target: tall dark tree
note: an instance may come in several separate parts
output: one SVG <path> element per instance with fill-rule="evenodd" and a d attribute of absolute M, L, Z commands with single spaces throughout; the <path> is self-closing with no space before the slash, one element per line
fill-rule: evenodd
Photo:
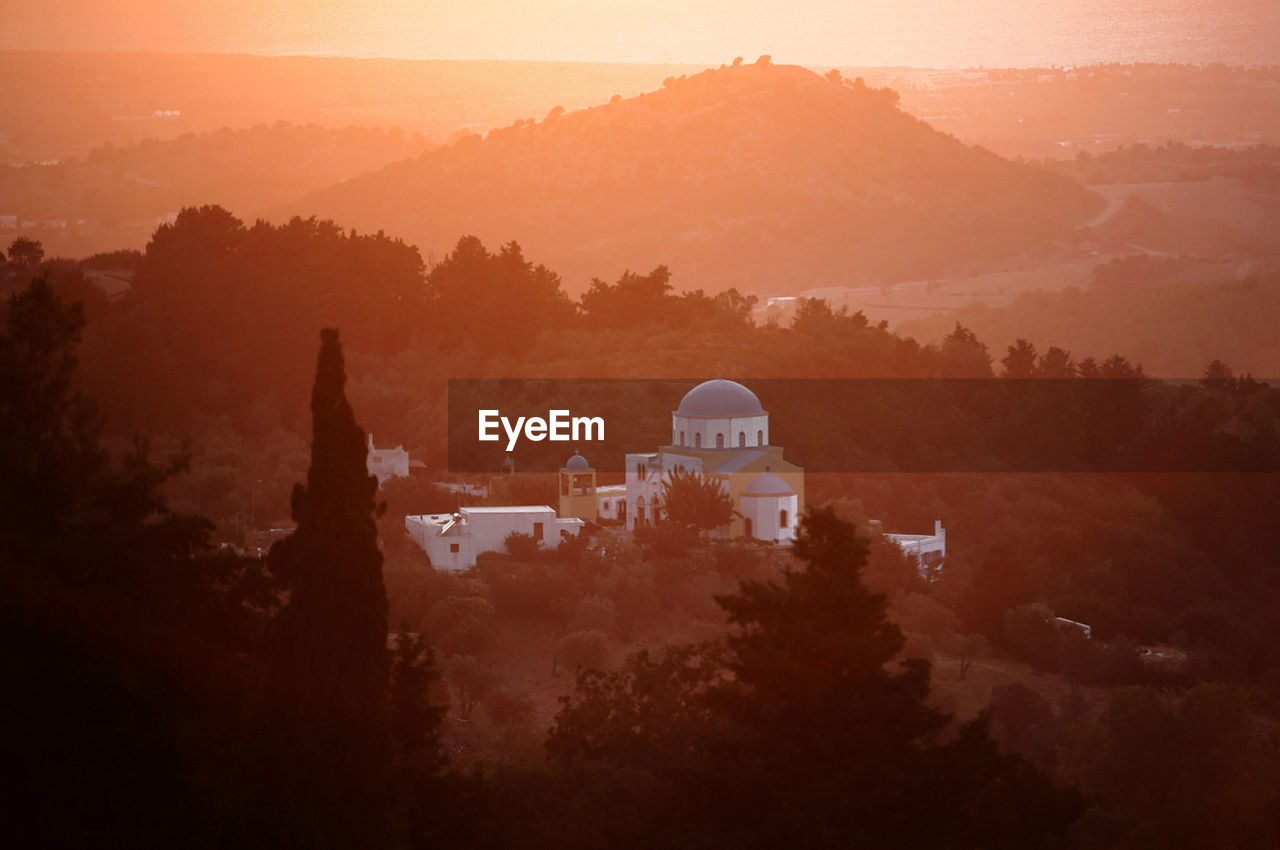
<path fill-rule="evenodd" d="M 859 575 L 867 560 L 867 542 L 829 509 L 809 512 L 794 550 L 804 568 L 786 572 L 781 581 L 744 582 L 738 594 L 718 599 L 734 627 L 725 646 L 669 650 L 660 661 L 638 655 L 622 673 L 583 673 L 574 696 L 565 700 L 550 739 L 551 754 L 563 765 L 597 767 L 591 781 L 620 783 L 607 804 L 617 821 L 664 824 L 644 834 L 608 837 L 615 844 L 727 847 L 1032 847 L 1057 841 L 1079 811 L 1074 797 L 1055 790 L 1044 776 L 1018 757 L 999 754 L 982 717 L 956 727 L 948 742 L 941 738 L 951 719 L 927 705 L 930 673 L 927 661 L 892 662 L 905 642 L 900 630 L 886 619 L 886 598 L 867 589 Z"/>
<path fill-rule="evenodd" d="M 338 848 L 381 846 L 391 833 L 388 801 L 391 752 L 390 722 L 387 700 L 389 676 L 387 610 L 375 521 L 376 480 L 367 473 L 365 437 L 346 398 L 344 361 L 337 330 L 325 329 L 322 338 L 311 404 L 314 434 L 306 487 L 296 484 L 292 499 L 297 531 L 271 549 L 268 564 L 289 590 L 289 601 L 276 620 L 270 642 L 271 657 L 266 690 L 268 729 L 279 759 L 278 786 L 285 842 Z"/>
<path fill-rule="evenodd" d="M 91 401 L 74 389 L 73 380 L 84 317 L 80 304 L 64 305 L 43 275 L 8 300 L 5 330 L 0 337 L 0 473 L 6 485 L 0 491 L 0 530 L 9 535 L 46 540 L 62 534 L 62 526 L 76 511 L 87 484 L 106 468 L 106 453 L 99 447 L 100 419 Z"/>
<path fill-rule="evenodd" d="M 4 329 L 0 333 L 0 679 L 9 685 L 3 709 L 6 766 L 23 781 L 7 797 L 15 832 L 36 835 L 50 847 L 94 843 L 136 847 L 211 843 L 221 811 L 237 793 L 220 781 L 233 772 L 227 759 L 237 732 L 228 715 L 238 710 L 245 662 L 274 599 L 256 561 L 208 551 L 209 521 L 171 512 L 157 489 L 182 463 L 151 464 L 142 440 L 117 464 L 100 444 L 101 421 L 91 400 L 76 391 L 76 352 L 84 316 L 79 304 L 65 305 L 42 274 L 8 300 Z"/>

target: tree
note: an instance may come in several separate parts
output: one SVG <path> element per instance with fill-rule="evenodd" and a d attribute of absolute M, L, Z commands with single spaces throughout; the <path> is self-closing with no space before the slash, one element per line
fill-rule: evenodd
<path fill-rule="evenodd" d="M 440 730 L 447 708 L 432 703 L 432 690 L 441 677 L 434 661 L 434 654 L 423 636 L 406 633 L 403 629 L 396 637 L 391 669 L 390 710 L 391 728 L 394 744 L 394 783 L 398 798 L 397 808 L 407 828 L 413 847 L 432 846 L 431 837 L 438 834 L 446 819 L 439 801 L 448 788 L 440 775 L 447 762 L 440 739 Z"/>
<path fill-rule="evenodd" d="M 573 304 L 562 290 L 559 276 L 542 265 L 535 265 L 525 259 L 518 243 L 510 242 L 491 254 L 477 237 L 467 236 L 460 239 L 452 252 L 430 272 L 427 282 L 428 313 L 441 345 L 479 344 L 507 351 L 519 351 L 531 345 L 541 332 L 567 327 L 574 317 Z"/>
<path fill-rule="evenodd" d="M 299 835 L 319 836 L 331 847 L 364 847 L 379 843 L 389 834 L 390 722 L 387 703 L 389 680 L 387 609 L 375 521 L 376 479 L 367 473 L 365 437 L 346 398 L 343 353 L 336 328 L 323 330 L 312 399 L 313 442 L 306 486 L 295 485 L 292 501 L 296 531 L 271 547 L 268 564 L 289 590 L 289 601 L 273 623 L 266 695 L 267 726 L 277 763 L 283 812 Z"/>
<path fill-rule="evenodd" d="M 1050 723 L 1054 718 L 1052 706 L 1040 693 L 1019 682 L 1010 682 L 993 688 L 990 701 L 993 722 L 1006 748 L 1014 752 L 1025 752 L 1029 734 L 1033 727 Z"/>
<path fill-rule="evenodd" d="M 456 655 L 449 658 L 445 667 L 445 675 L 455 694 L 459 717 L 465 720 L 470 718 L 474 710 L 497 685 L 500 680 L 496 670 L 470 655 Z"/>
<path fill-rule="evenodd" d="M 401 761 L 414 763 L 416 769 L 428 773 L 435 773 L 445 762 L 440 747 L 440 727 L 446 708 L 431 704 L 431 688 L 441 677 L 434 660 L 434 653 L 423 635 L 409 633 L 403 629 L 396 637 L 391 667 L 390 706 L 391 728 L 397 756 Z"/>
<path fill-rule="evenodd" d="M 561 640 L 557 649 L 557 661 L 561 660 L 572 669 L 585 668 L 601 668 L 608 662 L 608 636 L 599 630 L 585 630 L 569 634 Z"/>
<path fill-rule="evenodd" d="M 5 699 L 6 763 L 22 780 L 8 796 L 9 806 L 49 844 L 69 846 L 95 842 L 124 846 L 216 843 L 203 816 L 211 802 L 236 799 L 239 791 L 220 779 L 231 775 L 240 732 L 228 719 L 243 706 L 258 633 L 274 598 L 257 561 L 207 550 L 211 524 L 202 518 L 172 513 L 158 489 L 185 459 L 155 465 L 141 439 L 116 463 L 100 444 L 101 424 L 92 401 L 75 390 L 77 349 L 84 317 L 79 305 L 64 305 L 42 274 L 9 300 L 0 339 L 0 677 L 10 685 Z"/>
<path fill-rule="evenodd" d="M 81 304 L 64 305 L 43 274 L 9 299 L 4 335 L 0 335 L 0 482 L 0 537 L 15 558 L 44 561 L 46 568 L 72 577 L 107 579 L 119 590 L 165 598 L 164 612 L 173 612 L 183 600 L 197 606 L 207 603 L 201 583 L 214 580 L 188 562 L 208 544 L 212 524 L 200 517 L 173 514 L 157 488 L 187 465 L 185 453 L 158 464 L 151 461 L 148 442 L 137 439 L 117 466 L 99 443 L 103 424 L 93 401 L 74 388 L 77 352 L 84 320 Z"/>
<path fill-rule="evenodd" d="M 843 331 L 865 329 L 868 325 L 868 321 L 862 310 L 849 314 L 847 307 L 842 306 L 838 311 L 833 309 L 826 299 L 801 297 L 798 301 L 791 328 L 802 336 L 816 338 L 830 337 Z"/>
<path fill-rule="evenodd" d="M 992 376 L 991 359 L 986 345 L 980 342 L 972 331 L 957 323 L 952 333 L 944 339 L 941 347 L 944 363 L 943 377 L 962 378 L 988 378 Z"/>
<path fill-rule="evenodd" d="M 493 644 L 495 608 L 486 600 L 476 596 L 455 596 L 445 598 L 432 607 L 425 624 L 425 630 L 431 637 L 435 645 L 447 652 L 459 654 L 478 654 L 489 648 Z"/>
<path fill-rule="evenodd" d="M 611 285 L 599 279 L 593 279 L 590 288 L 580 297 L 580 309 L 594 328 L 620 328 L 649 323 L 667 323 L 672 320 L 677 299 L 669 294 L 672 288 L 670 282 L 671 274 L 667 266 L 658 266 L 645 276 L 626 270 L 615 284 Z"/>
<path fill-rule="evenodd" d="M 949 719 L 928 706 L 929 663 L 911 658 L 892 673 L 888 664 L 904 643 L 901 631 L 886 618 L 886 598 L 867 589 L 858 576 L 867 559 L 867 541 L 828 508 L 807 513 L 793 551 L 806 568 L 785 573 L 781 582 L 744 582 L 735 596 L 719 599 L 735 629 L 729 637 L 730 669 L 739 688 L 729 692 L 730 711 L 749 730 L 750 753 L 741 760 L 744 781 L 770 787 L 774 805 L 763 819 L 745 818 L 758 844 L 776 843 L 787 835 L 808 834 L 808 845 L 847 846 L 873 841 L 879 846 L 925 846 L 1013 844 L 1063 832 L 1076 813 L 1075 800 L 1052 789 L 1047 779 L 1018 758 L 998 756 L 983 717 L 961 726 L 954 741 L 945 745 L 935 740 Z M 1000 795 L 1019 810 L 1024 820 L 1009 823 L 987 807 Z"/>
<path fill-rule="evenodd" d="M 1236 382 L 1234 372 L 1230 366 L 1221 360 L 1216 359 L 1206 366 L 1199 384 L 1206 389 L 1231 391 L 1234 387 Z"/>
<path fill-rule="evenodd" d="M 1034 345 L 1024 339 L 1019 338 L 1014 344 L 1009 346 L 1007 355 L 1001 361 L 1003 368 L 1002 377 L 1006 378 L 1021 379 L 1031 378 L 1036 375 L 1037 355 Z"/>
<path fill-rule="evenodd" d="M 735 514 L 732 499 L 717 480 L 706 478 L 694 471 L 671 470 L 662 482 L 661 501 L 662 511 L 668 522 L 696 529 L 702 534 L 728 524 Z"/>
<path fill-rule="evenodd" d="M 43 260 L 45 253 L 41 242 L 27 237 L 18 237 L 11 242 L 8 249 L 8 261 L 12 264 L 23 268 L 37 266 Z"/>
<path fill-rule="evenodd" d="M 688 766 L 702 755 L 723 722 L 710 696 L 727 682 L 724 644 L 710 642 L 639 651 L 628 658 L 622 671 L 606 671 L 590 668 L 579 670 L 574 694 L 560 698 L 562 706 L 548 739 L 548 752 L 563 765 L 608 761 L 635 768 L 656 769 L 673 763 Z"/>
<path fill-rule="evenodd" d="M 518 532 L 513 532 L 504 539 L 504 546 L 508 554 L 521 561 L 530 561 L 535 559 L 542 550 L 541 547 L 542 541 L 530 534 L 525 534 Z"/>
<path fill-rule="evenodd" d="M 1061 379 L 1076 377 L 1076 369 L 1069 352 L 1057 346 L 1052 346 L 1040 357 L 1037 368 L 1037 376 L 1042 378 Z"/>
<path fill-rule="evenodd" d="M 1255 719 L 1250 714 L 1248 694 L 1240 687 L 1202 683 L 1176 696 L 1147 687 L 1120 687 L 1111 692 L 1107 707 L 1092 725 L 1078 730 L 1063 749 L 1064 773 L 1116 814 L 1122 833 L 1113 846 L 1154 846 L 1174 848 L 1223 847 L 1262 847 L 1274 843 L 1276 806 L 1280 804 L 1275 778 L 1277 752 L 1274 744 L 1261 747 Z"/>
<path fill-rule="evenodd" d="M 61 535 L 63 524 L 76 512 L 87 485 L 106 468 L 107 458 L 98 443 L 101 423 L 93 403 L 72 387 L 84 317 L 80 305 L 63 305 L 44 275 L 33 280 L 26 290 L 9 298 L 4 336 L 0 337 L 0 471 L 6 486 L 0 489 L 0 529 L 11 534 L 22 533 L 24 537 L 51 540 Z"/>
<path fill-rule="evenodd" d="M 646 818 L 668 830 L 646 841 L 671 845 L 848 847 L 866 844 L 884 847 L 1018 846 L 1062 834 L 1077 812 L 1075 797 L 1055 790 L 1044 776 L 1018 757 L 1001 755 L 987 732 L 985 717 L 961 725 L 947 744 L 937 740 L 950 719 L 928 706 L 929 664 L 918 659 L 888 668 L 905 639 L 885 617 L 886 597 L 869 592 L 858 576 L 867 559 L 867 541 L 828 508 L 807 513 L 793 551 L 804 567 L 784 573 L 780 581 L 743 581 L 737 594 L 716 599 L 727 613 L 733 631 L 718 649 L 706 645 L 668 650 L 661 659 L 640 653 L 620 673 L 580 675 L 577 692 L 565 700 L 548 745 L 561 764 L 605 763 L 626 777 L 618 789 L 648 788 Z"/>
<path fill-rule="evenodd" d="M 486 714 L 495 725 L 509 727 L 515 726 L 527 720 L 533 713 L 535 705 L 532 699 L 526 694 L 506 688 L 500 688 L 489 694 L 485 704 Z"/>

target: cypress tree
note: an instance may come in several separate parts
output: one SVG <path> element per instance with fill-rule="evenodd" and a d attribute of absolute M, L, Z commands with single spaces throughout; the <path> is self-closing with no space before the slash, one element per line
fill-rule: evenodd
<path fill-rule="evenodd" d="M 367 473 L 365 436 L 346 397 L 343 353 L 336 328 L 321 331 L 321 344 L 311 404 L 314 434 L 306 486 L 295 485 L 291 505 L 297 531 L 271 549 L 268 564 L 290 594 L 272 629 L 268 678 L 265 689 L 268 739 L 263 744 L 275 762 L 272 818 L 281 823 L 282 844 L 341 848 L 385 846 L 390 840 L 389 770 L 391 754 L 388 703 L 387 603 L 375 522 L 376 480 Z"/>

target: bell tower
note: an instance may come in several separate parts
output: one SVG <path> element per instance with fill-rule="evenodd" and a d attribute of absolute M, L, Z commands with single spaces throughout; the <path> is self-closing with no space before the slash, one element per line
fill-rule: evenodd
<path fill-rule="evenodd" d="M 596 472 L 590 466 L 585 457 L 575 452 L 559 472 L 559 504 L 558 517 L 576 517 L 588 522 L 597 523 L 599 519 L 596 489 Z"/>

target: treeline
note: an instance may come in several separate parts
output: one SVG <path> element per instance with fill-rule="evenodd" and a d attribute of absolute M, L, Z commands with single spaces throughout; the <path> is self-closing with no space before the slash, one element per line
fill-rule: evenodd
<path fill-rule="evenodd" d="M 0 351 L 5 517 L 0 540 L 0 579 L 5 585 L 0 661 L 11 685 L 6 707 L 10 762 L 25 778 L 15 800 L 22 831 L 62 845 L 97 837 L 132 846 L 249 843 L 296 847 L 605 847 L 653 845 L 769 847 L 784 837 L 814 846 L 840 846 L 864 838 L 904 847 L 1036 842 L 1064 834 L 1082 804 L 1021 758 L 998 753 L 982 718 L 957 727 L 926 703 L 930 667 L 920 660 L 888 668 L 904 639 L 885 617 L 886 600 L 861 583 L 866 543 L 831 512 L 809 514 L 797 553 L 806 567 L 778 581 L 750 581 L 719 601 L 737 627 L 727 641 L 638 655 L 622 673 L 584 672 L 555 723 L 544 767 L 446 774 L 433 653 L 418 634 L 390 632 L 376 524 L 376 481 L 365 471 L 364 434 L 345 395 L 345 364 L 337 330 L 324 330 L 312 393 L 310 466 L 291 498 L 297 529 L 261 562 L 212 549 L 206 521 L 171 513 L 155 488 L 183 462 L 157 467 L 140 447 L 116 466 L 101 448 L 92 404 L 70 386 L 82 316 L 40 279 L 9 303 Z"/>
<path fill-rule="evenodd" d="M 149 223 L 203 198 L 215 198 L 233 210 L 257 211 L 401 159 L 418 155 L 428 146 L 423 136 L 378 128 L 349 127 L 340 129 L 279 122 L 240 130 L 225 128 L 214 132 L 186 133 L 171 139 L 147 138 L 131 144 L 103 144 L 89 150 L 83 157 L 0 171 L 0 191 L 7 199 L 7 209 L 26 219 L 82 219 L 91 227 L 111 227 L 140 220 Z M 83 245 L 58 246 L 65 252 L 82 252 Z"/>
<path fill-rule="evenodd" d="M 1240 180 L 1244 184 L 1262 191 L 1274 191 L 1280 184 L 1280 149 L 1264 143 L 1238 149 L 1170 141 L 1161 146 L 1137 144 L 1094 155 L 1083 151 L 1072 160 L 1046 161 L 1044 166 L 1087 184 L 1181 182 L 1192 182 L 1225 178 Z"/>
<path fill-rule="evenodd" d="M 1114 259 L 1095 267 L 1088 288 L 1018 295 L 1006 308 L 971 306 L 930 318 L 905 321 L 898 332 L 922 339 L 942 339 L 959 322 L 998 352 L 1021 338 L 1052 344 L 1077 355 L 1104 358 L 1118 350 L 1143 365 L 1149 375 L 1171 378 L 1197 378 L 1215 358 L 1262 379 L 1280 374 L 1280 348 L 1272 329 L 1280 319 L 1280 276 L 1273 262 L 1264 260 L 1241 267 L 1181 257 L 1156 258 L 1141 254 Z"/>
<path fill-rule="evenodd" d="M 513 549 L 511 558 L 489 563 L 469 592 L 422 587 L 417 610 L 398 577 L 384 597 L 373 484 L 364 472 L 364 439 L 346 395 L 345 368 L 335 334 L 326 335 L 313 388 L 307 479 L 290 500 L 298 531 L 263 563 L 211 550 L 208 523 L 169 510 L 155 488 L 182 460 L 158 468 L 138 449 L 115 468 L 101 447 L 93 407 L 71 387 L 81 317 L 39 281 L 9 304 L 3 354 L 7 523 L 5 531 L 6 666 L 22 687 L 8 710 L 23 734 L 18 762 L 32 775 L 22 807 L 72 841 L 91 828 L 140 843 L 275 841 L 292 846 L 652 846 L 774 846 L 784 837 L 815 846 L 845 846 L 853 839 L 898 846 L 1109 844 L 1155 834 L 1165 846 L 1263 846 L 1272 829 L 1274 748 L 1260 748 L 1243 683 L 1272 681 L 1274 573 L 1247 538 L 1228 540 L 1237 559 L 1225 570 L 1219 532 L 1232 521 L 1251 527 L 1258 515 L 1225 516 L 1184 536 L 1175 509 L 1188 491 L 1149 495 L 1103 482 L 972 479 L 858 492 L 888 507 L 899 497 L 916 512 L 974 507 L 959 527 L 970 540 L 934 589 L 900 557 L 868 560 L 867 544 L 831 511 L 808 515 L 798 566 L 778 575 L 756 553 L 733 547 L 702 554 L 711 574 L 746 580 L 708 606 L 710 584 L 657 538 L 610 564 L 575 548 L 551 557 Z M 1149 689 L 1117 692 L 1101 714 L 1045 706 L 1014 690 L 994 698 L 1000 750 L 981 719 L 957 726 L 930 701 L 930 667 L 902 635 L 886 618 L 888 591 L 908 618 L 939 621 L 952 609 L 970 632 L 1078 682 L 1143 682 L 1115 627 L 1102 624 L 1095 647 L 1056 633 L 1048 617 L 1083 613 L 1036 606 L 1059 586 L 1055 569 L 1073 558 L 1088 563 L 1074 586 L 1117 608 L 1145 599 L 1160 617 L 1161 584 L 1175 589 L 1174 600 L 1218 593 L 1219 612 L 1202 617 L 1191 648 L 1211 661 L 1160 684 L 1215 680 L 1174 700 Z M 568 632 L 559 647 L 566 666 L 602 663 L 598 632 L 617 638 L 666 605 L 686 606 L 701 598 L 701 617 L 728 616 L 728 637 L 638 654 L 615 672 L 583 672 L 553 725 L 546 758 L 472 774 L 442 771 L 436 665 L 418 635 L 395 636 L 388 610 L 440 648 L 454 710 L 468 714 L 481 702 L 495 723 L 523 712 L 520 693 L 485 691 L 485 618 L 546 622 Z M 1265 392 L 1217 365 L 1204 379 L 1206 398 Z M 919 354 L 992 370 L 977 341 L 960 332 L 950 351 Z M 1030 356 L 1023 346 L 1004 357 L 1003 370 L 1063 368 L 1068 358 Z M 1198 519 L 1201 499 L 1238 512 L 1244 504 L 1219 483 L 1180 507 Z M 810 309 L 833 329 L 826 344 L 876 328 Z M 1151 748 L 1134 724 L 1186 738 L 1185 746 Z M 1247 648 L 1216 643 L 1225 616 Z M 1079 785 L 1086 800 L 1049 782 L 1046 769 Z"/>
<path fill-rule="evenodd" d="M 939 438 L 992 449 L 1023 464 L 993 469 L 1236 469 L 1243 475 L 1131 476 L 1104 485 L 1085 477 L 1035 480 L 993 475 L 883 479 L 810 479 L 813 503 L 852 493 L 891 528 L 928 528 L 937 517 L 954 524 L 974 559 L 948 572 L 955 582 L 972 581 L 975 601 L 994 610 L 973 616 L 971 627 L 1001 642 L 1006 611 L 1043 602 L 1056 614 L 1094 624 L 1102 634 L 1200 647 L 1214 673 L 1252 680 L 1279 666 L 1270 612 L 1279 596 L 1271 550 L 1251 543 L 1277 510 L 1274 476 L 1249 472 L 1276 462 L 1276 390 L 1214 371 L 1201 385 L 1148 385 L 1138 364 L 1118 355 L 1099 360 L 1020 341 L 999 357 L 967 328 L 957 327 L 938 345 L 923 345 L 818 302 L 804 303 L 790 328 L 752 325 L 749 297 L 675 292 L 666 268 L 595 283 L 576 303 L 565 295 L 555 272 L 527 261 L 514 243 L 492 252 L 470 237 L 428 270 L 414 248 L 380 236 L 360 236 L 316 220 L 247 227 L 218 208 L 204 208 L 160 229 L 138 267 L 135 289 L 114 302 L 100 296 L 66 263 L 45 264 L 64 293 L 89 300 L 84 382 L 102 401 L 116 435 L 147 430 L 175 449 L 190 437 L 192 471 L 166 486 L 176 506 L 213 517 L 221 540 L 240 541 L 248 528 L 288 522 L 290 487 L 307 468 L 306 426 L 300 418 L 309 365 L 301 355 L 318 325 L 342 324 L 352 373 L 348 391 L 380 446 L 401 444 L 435 470 L 445 463 L 447 376 L 630 377 L 725 374 L 758 377 L 1010 378 L 1109 378 L 1107 417 L 1086 424 L 1097 439 L 1080 447 L 1055 444 L 1056 398 L 989 409 L 989 420 L 954 418 L 955 407 L 925 395 L 903 405 L 859 404 L 782 381 L 774 425 L 776 441 L 812 473 L 836 468 L 831 451 L 910 460 L 915 471 L 962 470 L 953 455 L 937 456 Z M 668 409 L 678 400 L 643 392 L 612 401 L 622 415 Z M 404 513 L 453 509 L 449 496 L 437 491 L 397 505 Z M 1099 288 L 1121 293 L 1129 271 L 1108 265 L 1099 270 Z M 1136 456 L 1172 459 L 1173 466 L 1123 466 Z M 1044 465 L 1060 456 L 1098 463 Z M 549 491 L 523 496 L 541 503 L 555 497 Z M 1035 396 L 1036 380 L 1014 395 Z"/>

